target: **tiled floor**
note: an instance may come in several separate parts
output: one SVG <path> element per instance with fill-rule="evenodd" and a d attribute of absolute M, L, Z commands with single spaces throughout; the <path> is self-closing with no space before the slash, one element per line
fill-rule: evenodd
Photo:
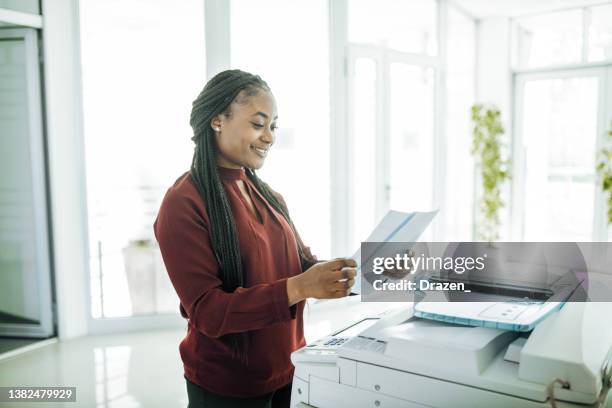
<path fill-rule="evenodd" d="M 86 337 L 55 343 L 10 359 L 0 362 L 0 386 L 75 386 L 77 390 L 77 403 L 17 403 L 20 408 L 60 407 L 135 407 L 186 407 L 187 403 L 182 374 L 182 365 L 178 351 L 178 345 L 184 334 L 183 330 L 155 331 L 103 336 Z M 13 405 L 0 403 L 0 407 L 8 407 Z"/>
<path fill-rule="evenodd" d="M 112 335 L 83 337 L 59 342 L 4 360 L 0 360 L 0 386 L 75 386 L 77 390 L 77 403 L 20 403 L 11 405 L 0 403 L 0 407 L 35 408 L 65 407 L 70 408 L 115 408 L 158 407 L 171 408 L 188 406 L 178 346 L 184 335 L 184 330 L 160 330 Z M 334 303 L 324 302 L 314 305 L 308 305 L 305 314 L 307 340 L 313 340 L 354 322 L 367 315 L 386 308 L 385 304 L 360 304 L 356 296 L 339 300 Z"/>

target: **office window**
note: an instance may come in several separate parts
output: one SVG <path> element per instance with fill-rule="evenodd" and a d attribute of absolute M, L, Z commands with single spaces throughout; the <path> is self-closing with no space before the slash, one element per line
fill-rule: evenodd
<path fill-rule="evenodd" d="M 352 161 L 349 172 L 351 176 L 351 182 L 355 189 L 354 198 L 351 202 L 352 208 L 352 215 L 349 226 L 352 238 L 349 246 L 351 250 L 359 248 L 361 241 L 366 240 L 379 218 L 376 212 L 376 202 L 375 198 L 378 190 L 376 181 L 377 167 L 375 156 L 377 149 L 377 126 L 379 122 L 377 115 L 377 85 L 379 80 L 377 76 L 377 61 L 371 58 L 363 57 L 357 57 L 351 67 L 351 110 L 349 130 L 353 138 L 353 148 Z"/>
<path fill-rule="evenodd" d="M 578 9 L 570 10 L 520 18 L 515 21 L 514 38 L 516 48 L 515 65 L 520 68 L 527 68 L 577 63 L 582 62 L 583 41 L 584 37 L 583 28 L 583 9 Z"/>
<path fill-rule="evenodd" d="M 586 63 L 612 60 L 612 4 L 605 4 L 520 18 L 514 21 L 514 62 L 517 69 L 539 68 L 537 72 L 518 72 L 515 77 L 515 130 L 521 143 L 515 146 L 514 175 L 513 235 L 515 239 L 534 240 L 602 240 L 609 234 L 604 223 L 603 196 L 594 170 L 597 151 L 610 118 L 607 111 L 612 95 L 608 88 L 611 72 L 607 66 L 588 67 Z M 562 71 L 558 65 L 570 65 Z"/>
<path fill-rule="evenodd" d="M 380 1 L 364 0 L 348 0 L 348 42 L 376 45 L 411 53 L 433 55 L 437 55 L 437 2 L 433 0 L 384 0 Z"/>
<path fill-rule="evenodd" d="M 389 192 L 389 205 L 391 209 L 402 211 L 427 211 L 432 209 L 433 188 L 433 157 L 434 97 L 434 69 L 396 62 L 390 65 L 390 140 L 389 159 L 390 169 Z"/>
<path fill-rule="evenodd" d="M 593 61 L 612 60 L 612 4 L 589 8 L 589 13 L 590 23 L 588 31 L 588 60 Z"/>
<path fill-rule="evenodd" d="M 96 318 L 172 312 L 178 312 L 178 301 L 166 273 L 153 235 L 152 224 L 166 189 L 190 167 L 193 148 L 189 123 L 192 102 L 205 84 L 204 12 L 202 0 L 184 0 L 177 2 L 162 0 L 82 0 L 80 5 L 84 108 L 91 272 L 92 316 Z"/>
<path fill-rule="evenodd" d="M 593 239 L 595 184 L 595 151 L 597 136 L 600 77 L 576 73 L 576 76 L 541 79 L 527 77 L 519 86 L 524 86 L 520 127 L 525 158 L 523 235 L 518 238 L 528 241 L 589 241 Z"/>
<path fill-rule="evenodd" d="M 441 26 L 448 27 L 448 21 L 438 22 L 438 2 L 425 0 L 407 2 L 390 0 L 379 2 L 363 0 L 347 0 L 348 54 L 347 64 L 348 86 L 348 114 L 349 122 L 347 151 L 352 165 L 350 172 L 354 180 L 348 190 L 351 210 L 348 220 L 349 243 L 355 246 L 366 237 L 375 224 L 389 210 L 412 211 L 433 209 L 445 174 L 436 173 L 436 138 L 444 139 L 442 123 L 445 119 L 441 110 L 445 97 L 439 97 L 438 91 L 443 84 L 439 70 L 447 70 L 436 57 L 439 51 L 437 44 Z M 422 239 L 431 239 L 433 230 L 429 229 L 423 234 Z M 474 49 L 460 49 L 463 58 Z M 440 180 L 433 179 L 437 175 Z"/>
<path fill-rule="evenodd" d="M 330 154 L 329 109 L 328 2 L 323 0 L 268 0 L 256 2 L 249 0 L 232 0 L 230 13 L 231 25 L 231 66 L 260 75 L 270 86 L 277 102 L 279 117 L 276 142 L 258 175 L 284 196 L 295 224 L 305 244 L 312 247 L 314 253 L 320 258 L 328 257 L 331 251 L 330 199 Z"/>

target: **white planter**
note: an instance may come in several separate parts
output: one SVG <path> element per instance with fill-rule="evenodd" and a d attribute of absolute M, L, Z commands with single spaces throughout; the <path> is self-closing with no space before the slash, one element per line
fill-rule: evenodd
<path fill-rule="evenodd" d="M 122 250 L 124 258 L 125 268 L 133 314 L 152 314 L 177 312 L 179 301 L 167 274 L 158 246 L 153 244 L 141 244 L 133 243 Z"/>

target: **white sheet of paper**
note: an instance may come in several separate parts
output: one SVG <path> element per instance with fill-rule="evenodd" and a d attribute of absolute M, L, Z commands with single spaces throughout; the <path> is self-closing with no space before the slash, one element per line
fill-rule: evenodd
<path fill-rule="evenodd" d="M 390 210 L 379 223 L 364 242 L 416 242 L 431 222 L 438 212 L 438 210 L 427 212 L 413 212 L 409 213 Z M 357 275 L 351 292 L 361 294 L 361 248 L 359 248 L 351 258 L 355 260 L 357 264 Z"/>

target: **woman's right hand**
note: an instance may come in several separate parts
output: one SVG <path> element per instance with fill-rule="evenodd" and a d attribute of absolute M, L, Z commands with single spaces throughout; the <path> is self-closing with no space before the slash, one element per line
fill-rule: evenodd
<path fill-rule="evenodd" d="M 317 263 L 301 274 L 287 279 L 287 288 L 289 305 L 292 305 L 310 297 L 318 299 L 329 299 L 345 297 L 350 294 L 350 290 L 354 283 L 356 272 L 356 262 L 349 258 L 341 258 L 333 260 Z"/>

